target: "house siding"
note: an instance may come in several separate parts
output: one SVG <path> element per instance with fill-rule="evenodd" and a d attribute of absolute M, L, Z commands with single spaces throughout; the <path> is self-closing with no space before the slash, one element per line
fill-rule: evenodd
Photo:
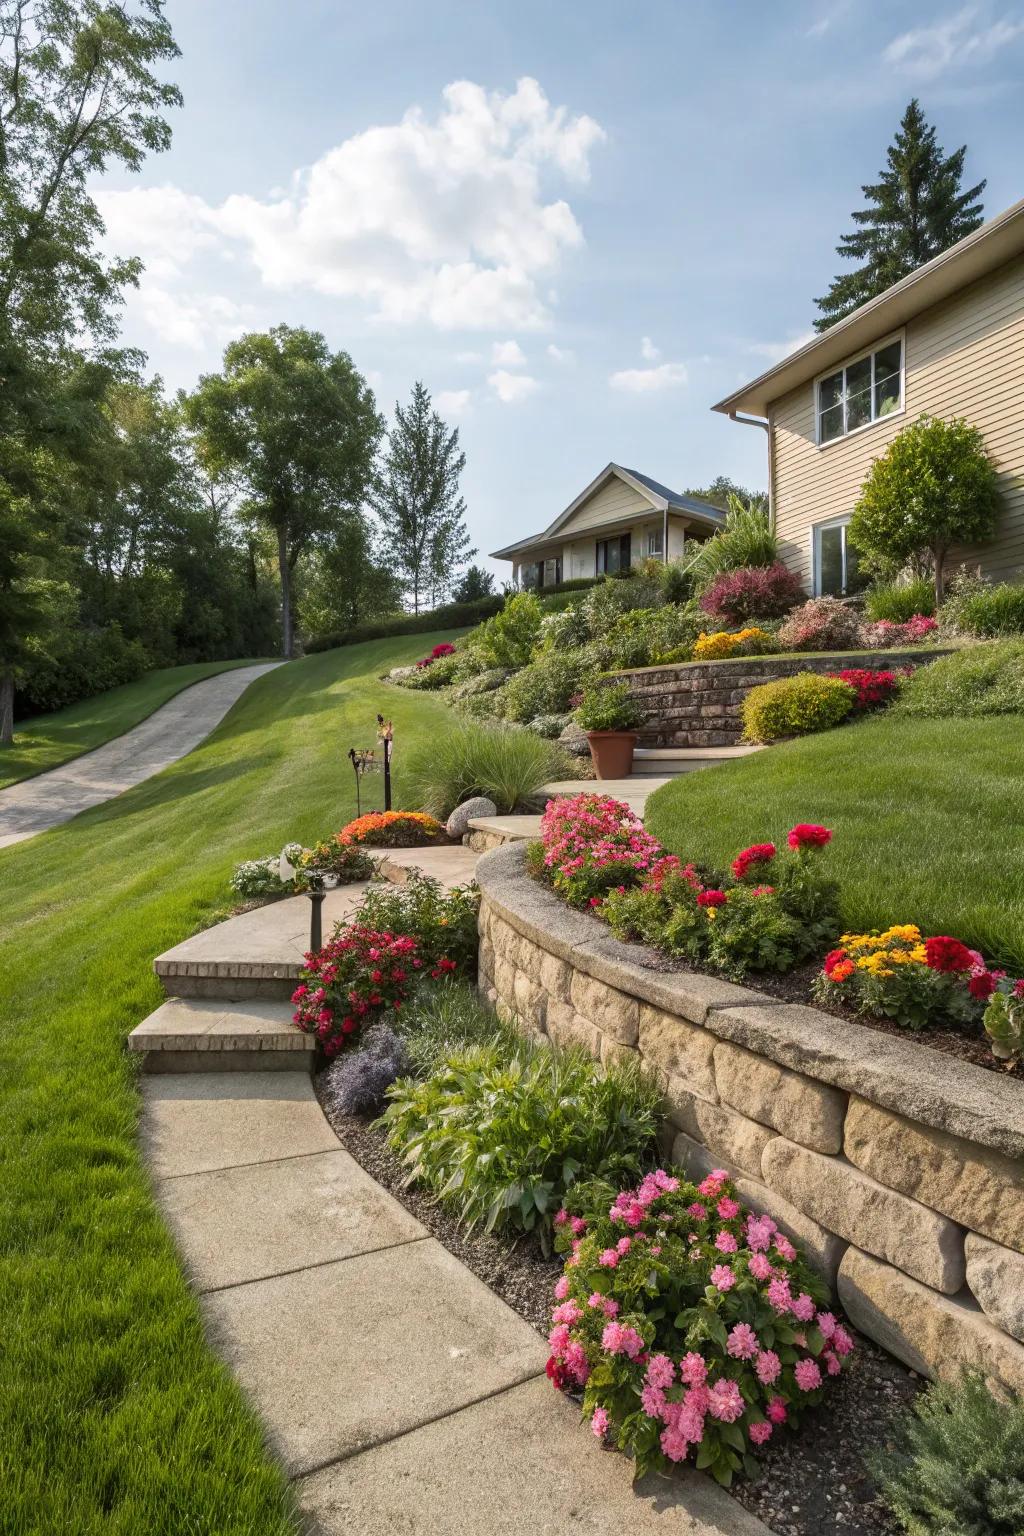
<path fill-rule="evenodd" d="M 558 536 L 569 541 L 576 538 L 581 531 L 628 518 L 644 518 L 652 515 L 652 509 L 649 501 L 616 476 L 594 494 L 558 531 Z"/>
<path fill-rule="evenodd" d="M 971 563 L 996 580 L 1024 578 L 1024 258 L 1020 258 L 907 323 L 905 330 L 905 411 L 819 450 L 815 440 L 814 384 L 808 383 L 773 402 L 769 414 L 773 436 L 774 507 L 782 557 L 810 588 L 812 577 L 812 527 L 819 522 L 851 513 L 870 466 L 903 427 L 925 412 L 946 418 L 962 416 L 979 428 L 1000 476 L 1003 504 L 994 540 L 979 546 L 959 546 L 950 553 L 949 565 Z"/>

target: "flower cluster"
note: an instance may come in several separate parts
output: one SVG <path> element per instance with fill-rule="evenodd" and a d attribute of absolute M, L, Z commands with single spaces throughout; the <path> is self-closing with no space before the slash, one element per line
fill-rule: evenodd
<path fill-rule="evenodd" d="M 875 649 L 884 649 L 889 647 L 916 644 L 934 637 L 938 628 L 937 619 L 916 613 L 908 620 L 902 623 L 884 620 L 865 626 L 864 637 L 867 644 Z"/>
<path fill-rule="evenodd" d="M 902 677 L 909 675 L 913 669 L 908 667 L 897 670 L 873 670 L 869 668 L 850 668 L 827 673 L 828 677 L 838 679 L 851 687 L 855 694 L 855 708 L 863 710 L 878 707 L 890 702 L 896 693 Z"/>
<path fill-rule="evenodd" d="M 564 1275 L 556 1284 L 547 1374 L 558 1389 L 580 1391 L 593 1433 L 635 1456 L 637 1475 L 692 1458 L 726 1486 L 740 1469 L 751 1470 L 750 1455 L 785 1425 L 795 1426 L 805 1408 L 821 1401 L 828 1378 L 839 1374 L 854 1345 L 850 1333 L 826 1306 L 827 1292 L 771 1218 L 750 1213 L 737 1201 L 725 1171 L 715 1170 L 697 1187 L 661 1169 L 604 1205 L 556 1215 L 557 1247 L 568 1253 Z"/>
<path fill-rule="evenodd" d="M 378 931 L 357 922 L 339 931 L 320 951 L 306 954 L 301 980 L 291 998 L 296 1007 L 293 1020 L 304 1032 L 315 1034 L 328 1058 L 334 1055 L 360 1031 L 389 1009 L 400 1010 L 423 966 L 415 938 Z"/>
<path fill-rule="evenodd" d="M 370 812 L 347 824 L 337 835 L 336 841 L 343 846 L 365 844 L 381 847 L 400 847 L 423 846 L 438 840 L 443 830 L 439 822 L 425 813 L 409 811 Z"/>
<path fill-rule="evenodd" d="M 664 850 L 643 828 L 642 823 L 626 803 L 605 795 L 587 793 L 548 801 L 542 818 L 538 866 L 543 877 L 572 905 L 583 906 L 600 899 L 612 888 L 633 884 L 664 858 Z"/>
<path fill-rule="evenodd" d="M 849 1002 L 859 1013 L 883 1015 L 910 1029 L 922 1029 L 933 1023 L 976 1024 L 1005 972 L 988 968 L 981 954 L 951 936 L 925 937 L 915 924 L 897 924 L 881 932 L 843 935 L 839 945 L 826 956 L 823 968 L 814 985 L 815 994 L 822 1002 Z"/>
<path fill-rule="evenodd" d="M 438 659 L 455 654 L 456 647 L 449 643 L 443 642 L 434 646 L 429 655 L 417 661 L 416 666 L 420 669 L 428 668 Z"/>
<path fill-rule="evenodd" d="M 725 659 L 734 656 L 762 654 L 776 648 L 773 635 L 757 626 L 744 628 L 736 632 L 720 631 L 712 633 L 701 632 L 693 645 L 693 658 L 697 661 Z"/>

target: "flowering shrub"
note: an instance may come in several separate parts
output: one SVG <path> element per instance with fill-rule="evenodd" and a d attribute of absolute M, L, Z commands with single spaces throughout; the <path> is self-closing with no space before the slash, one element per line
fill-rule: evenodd
<path fill-rule="evenodd" d="M 347 824 L 337 835 L 336 841 L 341 845 L 366 844 L 381 847 L 404 847 L 429 845 L 440 837 L 443 830 L 439 822 L 425 813 L 408 811 L 369 812 Z"/>
<path fill-rule="evenodd" d="M 904 623 L 882 620 L 864 627 L 864 641 L 873 648 L 884 649 L 896 646 L 915 644 L 934 638 L 938 629 L 938 624 L 935 618 L 920 614 L 916 614 Z"/>
<path fill-rule="evenodd" d="M 446 892 L 439 881 L 411 870 L 401 886 L 385 880 L 371 885 L 364 895 L 357 916 L 358 921 L 375 930 L 409 935 L 414 938 L 424 971 L 432 976 L 444 959 L 452 960 L 461 975 L 475 976 L 477 963 L 479 894 L 475 885 L 455 887 Z"/>
<path fill-rule="evenodd" d="M 292 884 L 281 880 L 279 856 L 275 855 L 259 859 L 243 861 L 236 865 L 229 882 L 232 891 L 243 900 L 255 900 L 283 895 L 290 892 Z"/>
<path fill-rule="evenodd" d="M 531 860 L 532 866 L 571 905 L 581 907 L 605 895 L 612 887 L 632 884 L 662 857 L 664 850 L 643 828 L 642 823 L 626 803 L 606 795 L 585 793 L 576 796 L 549 800 L 542 817 L 540 842 Z"/>
<path fill-rule="evenodd" d="M 812 599 L 793 611 L 781 626 L 777 636 L 782 649 L 800 651 L 826 651 L 836 649 L 861 648 L 865 642 L 860 620 L 855 610 L 836 598 L 825 596 Z"/>
<path fill-rule="evenodd" d="M 375 871 L 373 860 L 358 847 L 340 844 L 337 839 L 327 841 L 319 841 L 310 849 L 302 849 L 290 859 L 295 871 L 295 888 L 301 890 L 309 884 L 308 876 L 312 874 L 334 876 L 334 883 L 344 884 L 369 879 Z"/>
<path fill-rule="evenodd" d="M 915 924 L 894 925 L 883 932 L 843 935 L 839 946 L 827 954 L 822 971 L 813 984 L 815 995 L 823 1002 L 843 1001 L 855 1007 L 859 1013 L 881 1015 L 915 1031 L 935 1023 L 976 1024 L 1004 973 L 989 970 L 979 952 L 946 935 L 925 938 Z"/>
<path fill-rule="evenodd" d="M 738 979 L 752 971 L 787 971 L 828 944 L 838 929 L 838 895 L 835 882 L 822 871 L 815 855 L 833 836 L 827 828 L 800 823 L 788 832 L 788 850 L 780 854 L 773 843 L 758 843 L 742 851 L 732 863 L 730 877 L 702 879 L 693 868 L 670 856 L 656 862 L 635 888 L 613 888 L 597 908 L 620 939 L 635 939 Z"/>
<path fill-rule="evenodd" d="M 736 1200 L 725 1171 L 715 1170 L 697 1187 L 660 1169 L 607 1204 L 611 1189 L 594 1189 L 592 1203 L 575 1216 L 565 1207 L 556 1214 L 557 1246 L 569 1254 L 563 1276 L 556 1285 L 547 1374 L 558 1389 L 583 1390 L 583 1410 L 595 1435 L 634 1455 L 636 1476 L 691 1459 L 727 1487 L 737 1472 L 757 1473 L 753 1452 L 785 1425 L 796 1427 L 804 1410 L 821 1402 L 828 1378 L 838 1376 L 854 1344 L 849 1332 L 825 1306 L 828 1293 L 772 1219 L 753 1215 Z"/>
<path fill-rule="evenodd" d="M 996 1058 L 1012 1064 L 1024 1054 L 1024 978 L 1013 980 L 1005 976 L 997 978 L 983 1017 L 983 1024 L 990 1041 L 993 1054 Z"/>
<path fill-rule="evenodd" d="M 302 1031 L 316 1035 L 327 1057 L 333 1057 L 361 1028 L 383 1015 L 388 1009 L 400 1010 L 423 964 L 414 938 L 375 930 L 357 922 L 343 929 L 318 952 L 306 955 L 300 983 L 291 997 L 297 1008 L 292 1018 Z"/>
<path fill-rule="evenodd" d="M 838 679 L 854 689 L 854 708 L 863 710 L 877 707 L 889 703 L 898 690 L 902 677 L 909 675 L 913 668 L 902 668 L 897 672 L 890 670 L 874 670 L 866 668 L 851 668 L 825 674 L 828 678 Z"/>
<path fill-rule="evenodd" d="M 758 627 L 748 627 L 734 633 L 725 631 L 710 633 L 700 632 L 693 646 L 693 660 L 698 661 L 725 659 L 736 656 L 765 654 L 777 648 L 774 637 L 768 632 Z"/>
<path fill-rule="evenodd" d="M 455 646 L 449 643 L 443 642 L 435 646 L 427 656 L 419 660 L 416 664 L 418 668 L 427 668 L 440 658 L 455 655 Z"/>
<path fill-rule="evenodd" d="M 746 567 L 721 573 L 700 598 L 700 607 L 711 616 L 724 622 L 740 624 L 753 617 L 769 618 L 784 616 L 803 596 L 800 581 L 783 562 L 777 561 L 768 566 Z"/>
<path fill-rule="evenodd" d="M 747 692 L 741 707 L 745 741 L 770 742 L 786 736 L 805 734 L 831 728 L 841 723 L 855 707 L 856 693 L 853 685 L 835 675 L 823 676 L 810 672 L 803 672 L 790 677 L 782 677 L 754 687 Z"/>

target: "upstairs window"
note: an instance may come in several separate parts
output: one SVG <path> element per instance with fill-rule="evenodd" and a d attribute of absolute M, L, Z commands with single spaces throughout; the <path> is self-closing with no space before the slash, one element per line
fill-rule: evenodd
<path fill-rule="evenodd" d="M 901 410 L 903 406 L 903 338 L 891 338 L 874 350 L 855 359 L 817 381 L 816 394 L 817 442 L 821 446 L 859 430 L 888 415 Z"/>

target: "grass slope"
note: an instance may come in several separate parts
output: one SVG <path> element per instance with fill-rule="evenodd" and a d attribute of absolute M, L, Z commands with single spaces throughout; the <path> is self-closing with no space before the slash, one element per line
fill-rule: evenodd
<path fill-rule="evenodd" d="M 185 688 L 205 678 L 243 666 L 253 665 L 258 658 L 201 663 L 155 670 L 134 681 L 52 713 L 27 719 L 17 725 L 13 747 L 0 749 L 0 789 L 58 766 L 127 732 Z"/>
<path fill-rule="evenodd" d="M 913 920 L 929 932 L 954 934 L 1020 974 L 1024 973 L 1024 867 L 1018 854 L 1024 840 L 1024 736 L 1019 718 L 909 720 L 883 714 L 842 728 L 770 748 L 754 756 L 677 779 L 655 793 L 647 804 L 646 825 L 671 851 L 721 866 L 752 841 L 780 840 L 796 821 L 824 823 L 836 833 L 830 857 L 842 887 L 845 924 L 858 931 Z"/>
<path fill-rule="evenodd" d="M 384 667 L 412 660 L 446 634 L 357 645 L 297 661 L 256 681 L 206 743 L 164 773 L 66 825 L 0 853 L 0 1228 L 4 1258 L 0 1270 L 0 1528 L 13 1536 L 50 1536 L 282 1536 L 295 1530 L 285 1479 L 264 1451 L 260 1429 L 235 1386 L 204 1345 L 199 1312 L 153 1202 L 136 1141 L 140 1099 L 125 1036 L 162 999 L 151 958 L 204 924 L 225 899 L 227 875 L 236 859 L 277 851 L 286 840 L 331 832 L 354 814 L 354 785 L 346 749 L 373 744 L 377 708 L 395 718 L 397 804 L 401 804 L 402 759 L 415 743 L 443 731 L 451 714 L 431 695 L 387 688 L 375 680 Z"/>

